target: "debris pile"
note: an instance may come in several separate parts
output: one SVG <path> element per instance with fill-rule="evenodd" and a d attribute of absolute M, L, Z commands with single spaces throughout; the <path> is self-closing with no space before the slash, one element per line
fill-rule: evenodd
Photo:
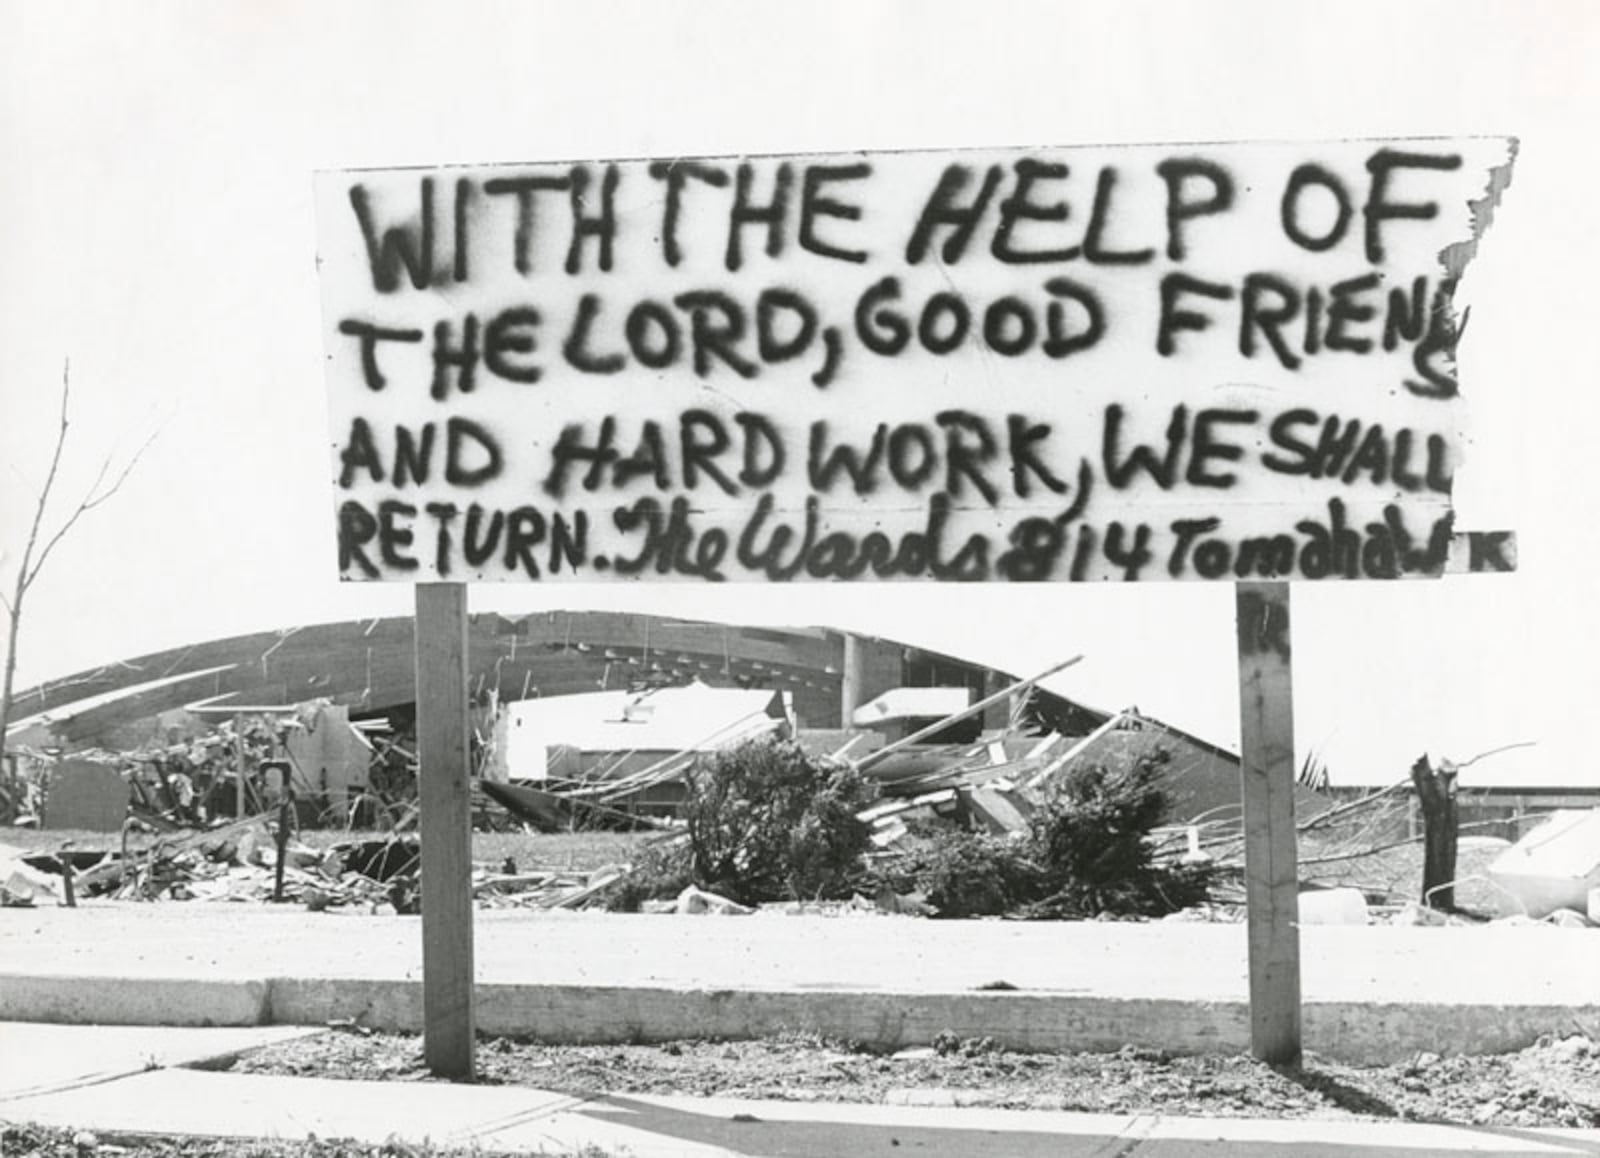
<path fill-rule="evenodd" d="M 0 820 L 18 826 L 115 831 L 125 814 L 159 830 L 198 828 L 244 818 L 266 810 L 291 791 L 296 799 L 297 819 L 311 827 L 391 827 L 416 798 L 416 761 L 404 735 L 385 735 L 392 727 L 385 719 L 351 721 L 348 708 L 321 697 L 293 704 L 237 710 L 214 724 L 203 717 L 222 709 L 194 706 L 188 735 L 175 726 L 166 735 L 124 750 L 85 748 L 64 755 L 58 750 L 8 745 L 8 782 L 0 784 Z M 90 807 L 82 782 L 88 780 L 98 789 L 93 801 L 113 800 L 115 823 L 97 823 L 94 816 L 108 811 Z"/>
<path fill-rule="evenodd" d="M 1436 926 L 1474 924 L 1553 924 L 1568 927 L 1600 927 L 1600 809 L 1569 810 L 1518 817 L 1534 826 L 1515 843 L 1477 830 L 1502 827 L 1502 820 L 1460 825 L 1461 860 L 1448 882 L 1450 901 L 1440 904 L 1439 889 L 1425 887 L 1424 834 L 1414 832 L 1406 780 L 1323 809 L 1298 824 L 1301 924 Z M 1186 835 L 1191 853 L 1211 858 L 1217 863 L 1242 870 L 1243 838 L 1236 819 L 1223 817 L 1169 831 L 1167 851 L 1170 856 L 1180 836 Z"/>
<path fill-rule="evenodd" d="M 1024 843 L 1084 769 L 1131 767 L 1160 753 L 1168 813 L 1146 840 L 1156 866 L 1207 868 L 1207 902 L 1176 919 L 1234 920 L 1243 911 L 1243 839 L 1237 756 L 1130 707 L 1107 715 L 1078 705 L 1071 717 L 1036 710 L 1035 686 L 1075 658 L 938 717 L 930 715 L 966 698 L 965 688 L 901 688 L 857 710 L 846 725 L 905 718 L 909 734 L 897 740 L 864 726 L 804 732 L 776 693 L 691 686 L 609 693 L 602 715 L 580 695 L 502 705 L 493 693 L 474 708 L 473 829 L 548 834 L 599 830 L 684 832 L 679 810 L 695 760 L 739 737 L 789 734 L 807 752 L 855 769 L 877 795 L 857 816 L 871 828 L 869 861 L 900 857 L 933 832 Z M 22 774 L 0 788 L 14 821 L 113 832 L 124 817 L 121 852 L 94 854 L 66 849 L 24 858 L 0 856 L 0 904 L 28 904 L 38 897 L 264 901 L 406 913 L 418 909 L 417 760 L 408 724 L 357 720 L 327 699 L 274 708 L 195 708 L 229 715 L 200 733 L 126 751 L 22 752 Z M 1497 919 L 1600 925 L 1600 812 L 1563 814 L 1513 847 L 1461 824 L 1463 864 L 1453 879 L 1418 890 L 1420 849 L 1409 782 L 1329 802 L 1326 770 L 1310 757 L 1295 787 L 1303 924 L 1439 924 Z M 650 875 L 616 863 L 591 871 L 501 863 L 477 867 L 471 887 L 480 906 L 540 910 L 599 905 L 618 883 L 632 888 Z M 305 843 L 296 833 L 320 826 L 395 833 L 381 838 Z M 862 901 L 861 911 L 921 911 L 922 897 L 902 890 Z M 726 911 L 683 899 L 673 883 L 656 894 L 658 911 Z M 1010 707 L 1006 726 L 979 731 L 973 716 Z M 562 742 L 546 742 L 545 717 L 575 731 Z"/>
<path fill-rule="evenodd" d="M 288 834 L 280 843 L 275 819 L 258 817 L 210 830 L 158 835 L 143 847 L 135 848 L 125 839 L 122 851 L 63 850 L 28 854 L 0 847 L 0 906 L 73 905 L 81 898 L 138 901 L 276 902 L 301 904 L 314 911 L 344 908 L 379 914 L 414 914 L 420 911 L 420 848 L 416 835 L 340 841 L 319 849 Z M 519 871 L 513 862 L 474 867 L 473 896 L 486 908 L 571 909 L 592 903 L 629 871 L 627 865 L 609 865 L 592 871 L 539 866 Z"/>
<path fill-rule="evenodd" d="M 608 865 L 588 871 L 538 869 L 521 873 L 489 873 L 479 869 L 473 874 L 473 895 L 480 906 L 494 908 L 539 909 L 568 909 L 600 905 L 606 891 L 630 872 L 628 865 Z"/>
<path fill-rule="evenodd" d="M 1566 810 L 1555 812 L 1548 821 L 1505 850 L 1488 868 L 1488 878 L 1521 913 L 1532 920 L 1567 915 L 1568 924 L 1576 917 L 1600 925 L 1600 808 L 1586 811 Z"/>

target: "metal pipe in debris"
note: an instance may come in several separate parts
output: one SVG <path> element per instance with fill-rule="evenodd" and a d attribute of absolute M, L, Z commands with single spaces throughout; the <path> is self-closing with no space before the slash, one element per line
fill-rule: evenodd
<path fill-rule="evenodd" d="M 1080 662 L 1084 657 L 1080 654 L 1057 664 L 1037 675 L 1013 684 L 978 701 L 961 710 L 865 756 L 853 765 L 858 772 L 864 771 L 895 752 L 920 741 L 1007 698 L 1036 684 L 1044 679 Z"/>

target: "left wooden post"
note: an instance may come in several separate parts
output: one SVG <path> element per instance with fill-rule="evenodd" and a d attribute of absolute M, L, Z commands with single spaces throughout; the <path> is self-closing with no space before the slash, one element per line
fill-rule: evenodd
<path fill-rule="evenodd" d="M 475 1038 L 473 916 L 471 888 L 470 759 L 467 689 L 467 586 L 461 583 L 417 583 L 415 590 L 415 644 L 421 850 L 421 915 L 423 942 L 424 1061 L 435 1076 L 459 1080 L 473 1079 Z"/>

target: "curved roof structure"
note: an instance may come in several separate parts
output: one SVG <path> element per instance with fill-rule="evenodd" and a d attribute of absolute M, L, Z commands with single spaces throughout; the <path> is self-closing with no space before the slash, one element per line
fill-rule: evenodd
<path fill-rule="evenodd" d="M 1016 676 L 905 643 L 825 629 L 743 626 L 616 612 L 552 611 L 512 617 L 486 612 L 468 618 L 468 664 L 474 701 L 512 701 L 589 692 L 689 685 L 758 688 L 786 692 L 801 728 L 832 729 L 842 727 L 847 667 L 853 674 L 852 703 L 864 703 L 896 687 L 967 687 L 971 702 L 1016 683 Z M 352 719 L 389 716 L 403 729 L 412 723 L 415 694 L 415 639 L 410 616 L 336 622 L 222 638 L 129 659 L 23 691 L 16 696 L 12 732 L 47 721 L 53 738 L 69 750 L 90 747 L 134 748 L 148 741 L 163 714 L 185 709 L 214 717 L 323 699 L 348 707 Z M 1068 737 L 1086 737 L 1077 759 L 1131 759 L 1152 746 L 1167 746 L 1175 757 L 1167 777 L 1178 820 L 1238 807 L 1238 757 L 1211 743 L 1133 711 L 1106 712 L 1037 688 L 1026 704 L 1030 722 Z M 1013 706 L 1002 697 L 982 714 L 937 735 L 935 742 L 969 744 L 981 730 L 1005 728 Z M 1309 792 L 1296 786 L 1296 796 L 1314 804 Z M 902 721 L 907 730 L 931 720 Z"/>
<path fill-rule="evenodd" d="M 47 716 L 55 734 L 70 747 L 107 743 L 119 728 L 177 709 L 238 710 L 328 698 L 358 716 L 409 710 L 415 695 L 415 636 L 410 616 L 329 623 L 213 640 L 130 659 L 22 691 L 15 697 L 15 728 Z M 797 717 L 808 727 L 839 727 L 846 636 L 828 629 L 737 626 L 624 613 L 559 611 L 512 618 L 491 612 L 470 616 L 469 661 L 473 696 L 511 700 L 610 689 L 679 685 L 694 679 L 716 686 L 766 687 L 791 692 Z M 859 637 L 863 700 L 902 684 L 968 685 L 979 695 L 1005 686 L 1013 676 L 890 640 Z M 1092 727 L 1107 716 L 1054 696 L 1045 696 L 1054 726 Z"/>

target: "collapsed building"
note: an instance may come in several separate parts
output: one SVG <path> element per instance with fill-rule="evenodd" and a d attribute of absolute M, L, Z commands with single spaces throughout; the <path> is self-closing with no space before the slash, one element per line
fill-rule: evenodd
<path fill-rule="evenodd" d="M 826 629 L 739 626 L 606 612 L 544 612 L 520 617 L 478 613 L 469 621 L 468 660 L 478 773 L 483 781 L 581 790 L 606 808 L 649 815 L 670 814 L 681 795 L 680 773 L 697 754 L 770 732 L 798 739 L 809 751 L 855 761 L 872 758 L 874 778 L 888 797 L 970 808 L 1008 822 L 993 793 L 1040 785 L 1082 762 L 1130 760 L 1158 745 L 1171 754 L 1165 774 L 1174 823 L 1236 812 L 1240 794 L 1235 754 L 1132 709 L 1109 712 L 1032 685 L 1007 696 L 1016 675 L 901 642 Z M 292 787 L 303 823 L 369 821 L 350 810 L 385 806 L 414 763 L 415 647 L 412 619 L 397 617 L 317 625 L 213 640 L 136 658 L 25 690 L 16 697 L 17 722 L 8 735 L 8 754 L 143 754 L 142 769 L 129 776 L 135 804 L 157 812 L 189 791 L 205 793 L 195 810 L 214 816 L 243 815 Z M 216 774 L 201 788 L 172 783 L 174 769 L 212 768 Z M 919 732 L 929 733 L 879 761 L 872 754 Z M 981 712 L 960 712 L 987 699 Z"/>
<path fill-rule="evenodd" d="M 1155 766 L 1167 805 L 1163 826 L 1152 835 L 1158 856 L 1238 868 L 1242 849 L 1239 761 L 1234 753 L 1134 708 L 1097 708 L 978 663 L 887 639 L 823 629 L 738 626 L 630 614 L 552 611 L 516 618 L 480 613 L 468 623 L 475 819 L 481 828 L 671 828 L 686 794 L 685 774 L 701 756 L 762 735 L 792 739 L 809 752 L 846 762 L 874 783 L 878 799 L 863 812 L 879 849 L 899 844 L 919 820 L 940 819 L 996 835 L 1027 832 L 1035 811 L 1077 768 Z M 23 691 L 6 741 L 5 824 L 24 812 L 46 828 L 123 833 L 122 855 L 60 850 L 33 858 L 46 877 L 70 861 L 84 890 L 117 887 L 119 897 L 297 898 L 311 905 L 366 903 L 405 912 L 415 900 L 416 826 L 415 645 L 409 617 L 335 623 L 215 640 L 132 659 Z M 1328 789 L 1325 772 L 1308 762 L 1294 791 L 1299 830 L 1318 853 L 1303 865 L 1302 919 L 1368 921 L 1367 903 L 1390 904 L 1416 887 L 1391 873 L 1381 854 L 1416 835 L 1405 784 L 1374 790 Z M 1528 814 L 1533 798 L 1505 799 L 1517 824 L 1549 822 L 1479 869 L 1500 907 L 1521 920 L 1584 921 L 1584 903 L 1600 891 L 1591 813 Z M 474 895 L 489 904 L 569 908 L 593 903 L 629 866 L 520 868 L 475 873 Z M 391 831 L 383 840 L 355 838 L 325 850 L 287 844 L 286 807 L 300 825 Z M 170 832 L 129 862 L 129 818 Z M 1394 919 L 1402 923 L 1446 920 L 1410 903 Z M 0 904 L 25 887 L 10 878 L 0 884 Z M 1584 809 L 1592 799 L 1553 801 Z"/>

